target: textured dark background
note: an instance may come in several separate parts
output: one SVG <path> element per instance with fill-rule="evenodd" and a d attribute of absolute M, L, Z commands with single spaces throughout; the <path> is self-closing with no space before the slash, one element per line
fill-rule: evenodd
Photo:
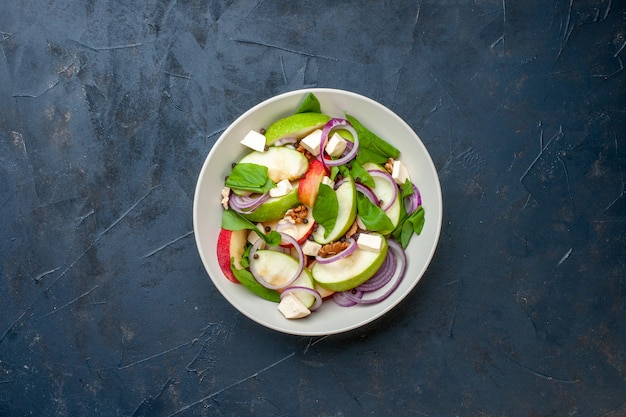
<path fill-rule="evenodd" d="M 0 13 L 0 416 L 383 416 L 626 416 L 626 47 L 626 6 L 624 0 L 545 0 L 280 1 L 15 1 L 2 1 Z M 441 179 L 445 212 L 441 239 L 433 263 L 414 292 L 388 315 L 357 331 L 326 337 L 293 337 L 262 328 L 241 315 L 220 296 L 205 273 L 194 244 L 191 213 L 195 181 L 204 158 L 221 132 L 247 108 L 276 94 L 305 87 L 336 87 L 367 95 L 395 111 L 417 131 L 431 153 Z"/>

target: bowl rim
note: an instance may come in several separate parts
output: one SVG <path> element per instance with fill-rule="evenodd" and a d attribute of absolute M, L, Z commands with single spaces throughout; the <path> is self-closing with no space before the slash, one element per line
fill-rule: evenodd
<path fill-rule="evenodd" d="M 431 263 L 439 243 L 443 218 L 443 200 L 439 176 L 431 156 L 421 139 L 408 123 L 393 111 L 383 104 L 359 93 L 335 88 L 317 88 L 302 88 L 281 93 L 266 99 L 254 105 L 231 122 L 214 143 L 205 158 L 198 176 L 194 192 L 193 205 L 193 227 L 195 243 L 205 271 L 220 294 L 239 312 L 257 324 L 281 333 L 303 336 L 319 336 L 342 333 L 360 328 L 382 317 L 394 308 L 412 292 L 428 269 Z M 233 129 L 255 112 L 276 102 L 297 96 L 304 96 L 310 93 L 316 95 L 335 94 L 348 96 L 354 99 L 364 101 L 386 112 L 398 122 L 402 127 L 413 135 L 423 149 L 424 153 L 435 180 L 433 184 L 437 201 L 431 203 L 438 208 L 436 218 L 430 217 L 429 222 L 436 222 L 435 234 L 424 263 L 408 288 L 404 293 L 379 312 L 363 320 L 350 325 L 328 330 L 313 331 L 289 329 L 274 325 L 240 309 L 231 295 L 224 292 L 218 284 L 215 279 L 226 279 L 222 276 L 213 277 L 210 271 L 209 265 L 203 253 L 198 228 L 199 221 L 198 204 L 203 178 L 209 168 L 209 163 L 217 152 L 220 144 L 226 140 Z M 323 112 L 325 105 L 321 102 Z"/>

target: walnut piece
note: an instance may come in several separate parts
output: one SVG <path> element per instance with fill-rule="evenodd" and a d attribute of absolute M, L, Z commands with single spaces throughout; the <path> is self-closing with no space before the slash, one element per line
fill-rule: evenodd
<path fill-rule="evenodd" d="M 319 251 L 318 256 L 325 258 L 328 257 L 333 256 L 337 254 L 346 249 L 349 245 L 349 243 L 344 241 L 337 241 L 333 242 L 323 245 Z"/>
<path fill-rule="evenodd" d="M 293 220 L 293 223 L 297 224 L 308 223 L 308 208 L 303 204 L 298 206 L 289 210 L 285 213 L 285 217 Z"/>
<path fill-rule="evenodd" d="M 348 230 L 345 235 L 346 238 L 349 238 L 355 235 L 359 230 L 356 220 Z"/>
<path fill-rule="evenodd" d="M 299 143 L 298 144 L 295 150 L 301 153 L 309 160 L 310 160 L 315 157 L 306 149 Z"/>
<path fill-rule="evenodd" d="M 393 167 L 395 160 L 392 158 L 388 158 L 387 162 L 384 165 L 385 170 L 389 173 L 391 174 L 393 171 Z"/>

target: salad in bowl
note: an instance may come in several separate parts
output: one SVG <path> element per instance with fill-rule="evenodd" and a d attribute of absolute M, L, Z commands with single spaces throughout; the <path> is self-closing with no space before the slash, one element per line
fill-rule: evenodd
<path fill-rule="evenodd" d="M 358 94 L 332 89 L 311 89 L 291 92 L 270 99 L 250 109 L 225 130 L 209 153 L 199 176 L 194 199 L 194 231 L 199 253 L 212 281 L 228 301 L 247 317 L 269 328 L 291 334 L 314 335 L 332 334 L 353 329 L 380 317 L 408 295 L 424 273 L 434 253 L 440 232 L 442 215 L 441 191 L 435 168 L 422 142 L 406 123 L 384 106 Z"/>

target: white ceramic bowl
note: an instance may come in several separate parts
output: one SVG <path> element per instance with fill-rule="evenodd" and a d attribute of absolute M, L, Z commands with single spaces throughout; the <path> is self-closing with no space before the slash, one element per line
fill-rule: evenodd
<path fill-rule="evenodd" d="M 430 155 L 418 136 L 401 118 L 384 106 L 360 94 L 334 89 L 307 89 L 285 93 L 269 99 L 253 107 L 238 118 L 224 131 L 210 151 L 200 172 L 195 192 L 193 211 L 194 234 L 200 256 L 208 274 L 219 291 L 235 308 L 250 319 L 268 328 L 289 334 L 309 336 L 335 334 L 357 328 L 382 316 L 407 296 L 416 285 L 426 270 L 434 254 L 439 238 L 442 221 L 442 199 L 439 179 Z M 322 307 L 304 319 L 288 320 L 277 310 L 277 304 L 258 297 L 241 285 L 232 283 L 223 274 L 216 259 L 216 246 L 223 209 L 220 203 L 224 179 L 231 169 L 231 163 L 241 158 L 247 151 L 239 142 L 249 130 L 268 126 L 271 122 L 294 113 L 301 102 L 308 93 L 313 93 L 320 100 L 322 112 L 334 117 L 344 117 L 345 111 L 355 117 L 369 129 L 401 150 L 400 160 L 409 168 L 411 179 L 420 190 L 425 214 L 425 225 L 420 235 L 414 235 L 407 249 L 408 265 L 405 277 L 393 294 L 379 304 L 341 307 L 330 301 L 325 301 Z"/>

